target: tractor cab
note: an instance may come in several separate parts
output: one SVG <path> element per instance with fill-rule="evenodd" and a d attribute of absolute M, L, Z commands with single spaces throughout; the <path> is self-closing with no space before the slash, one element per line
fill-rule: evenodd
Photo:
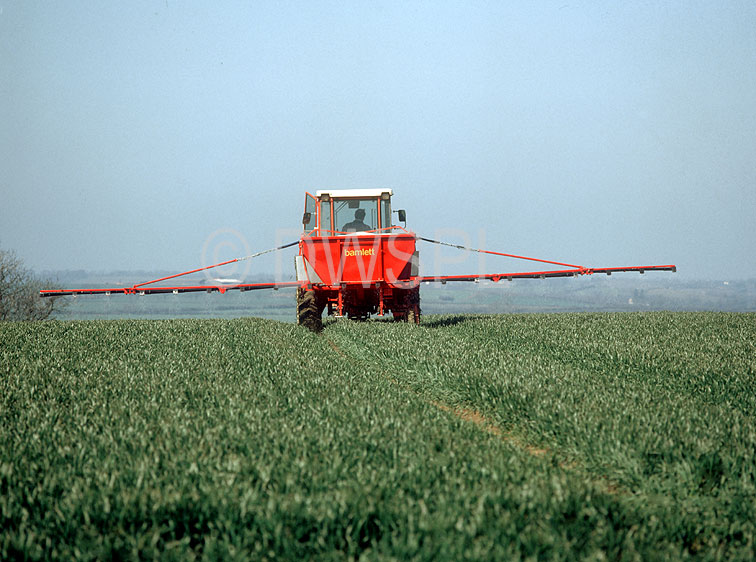
<path fill-rule="evenodd" d="M 335 236 L 364 233 L 377 234 L 389 234 L 393 227 L 392 223 L 391 200 L 393 193 L 391 189 L 352 189 L 348 190 L 329 190 L 317 191 L 315 196 L 307 192 L 303 220 L 305 232 L 317 236 Z"/>

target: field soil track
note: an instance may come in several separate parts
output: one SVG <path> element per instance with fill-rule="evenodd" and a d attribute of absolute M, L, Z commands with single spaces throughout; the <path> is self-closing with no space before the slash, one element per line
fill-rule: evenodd
<path fill-rule="evenodd" d="M 491 420 L 475 409 L 464 407 L 455 407 L 433 400 L 426 400 L 426 402 L 441 411 L 449 413 L 466 422 L 472 423 L 482 431 L 489 433 L 521 449 L 534 456 L 540 457 L 545 455 L 554 453 L 545 448 L 526 443 L 512 432 L 505 432 Z M 618 483 L 610 481 L 606 476 L 594 477 L 594 483 L 605 492 L 612 494 L 629 492 L 623 489 Z M 400 382 L 401 378 L 383 371 L 379 374 L 391 383 L 416 396 L 422 398 L 419 394 Z M 330 347 L 341 357 L 359 366 L 360 361 L 347 355 L 329 338 L 325 336 Z M 561 468 L 567 470 L 575 470 L 581 467 L 574 459 L 569 461 L 562 459 L 557 462 Z"/>
<path fill-rule="evenodd" d="M 172 558 L 277 559 L 283 558 L 517 559 L 526 558 L 753 559 L 756 513 L 756 314 L 654 313 L 426 317 L 423 324 L 327 322 L 322 336 L 290 324 L 261 320 L 102 321 L 0 324 L 0 559 Z"/>
<path fill-rule="evenodd" d="M 455 407 L 433 400 L 429 400 L 426 402 L 444 412 L 450 413 L 462 420 L 473 424 L 482 430 L 509 442 L 536 456 L 543 456 L 550 452 L 546 449 L 524 443 L 511 433 L 505 432 L 491 420 L 475 409 L 462 407 Z M 380 373 L 386 380 L 415 395 L 420 396 L 409 387 L 400 383 L 399 378 L 384 371 Z M 357 360 L 348 356 L 330 339 L 326 338 L 332 349 L 340 356 L 359 365 Z M 563 468 L 575 468 L 575 463 L 559 462 Z M 611 489 L 616 491 L 616 486 L 612 485 Z"/>

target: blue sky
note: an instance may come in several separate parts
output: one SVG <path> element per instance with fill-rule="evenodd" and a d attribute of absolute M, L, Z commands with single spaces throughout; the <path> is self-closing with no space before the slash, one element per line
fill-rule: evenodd
<path fill-rule="evenodd" d="M 684 278 L 743 278 L 756 276 L 756 2 L 220 2 L 53 3 L 0 1 L 0 248 L 12 248 L 34 269 L 187 269 L 199 265 L 219 232 L 231 232 L 254 252 L 297 237 L 305 189 L 390 187 L 395 191 L 394 208 L 407 208 L 408 226 L 422 235 L 588 266 L 677 264 Z M 224 259 L 244 254 L 243 243 L 222 242 L 212 256 Z M 488 269 L 508 271 L 513 267 L 490 260 Z"/>

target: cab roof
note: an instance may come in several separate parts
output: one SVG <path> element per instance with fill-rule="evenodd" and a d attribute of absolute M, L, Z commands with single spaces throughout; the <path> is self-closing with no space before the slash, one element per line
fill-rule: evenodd
<path fill-rule="evenodd" d="M 379 197 L 384 193 L 388 193 L 391 197 L 393 194 L 393 190 L 386 188 L 375 188 L 371 189 L 357 189 L 335 190 L 320 190 L 316 192 L 316 195 L 319 199 L 322 195 L 328 195 L 332 198 L 372 198 Z"/>

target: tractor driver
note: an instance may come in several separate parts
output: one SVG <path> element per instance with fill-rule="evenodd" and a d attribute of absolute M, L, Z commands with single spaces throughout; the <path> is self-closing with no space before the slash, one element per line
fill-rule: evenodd
<path fill-rule="evenodd" d="M 355 212 L 355 220 L 346 224 L 342 229 L 343 232 L 347 232 L 366 231 L 372 228 L 363 221 L 366 213 L 364 209 L 357 209 Z"/>

